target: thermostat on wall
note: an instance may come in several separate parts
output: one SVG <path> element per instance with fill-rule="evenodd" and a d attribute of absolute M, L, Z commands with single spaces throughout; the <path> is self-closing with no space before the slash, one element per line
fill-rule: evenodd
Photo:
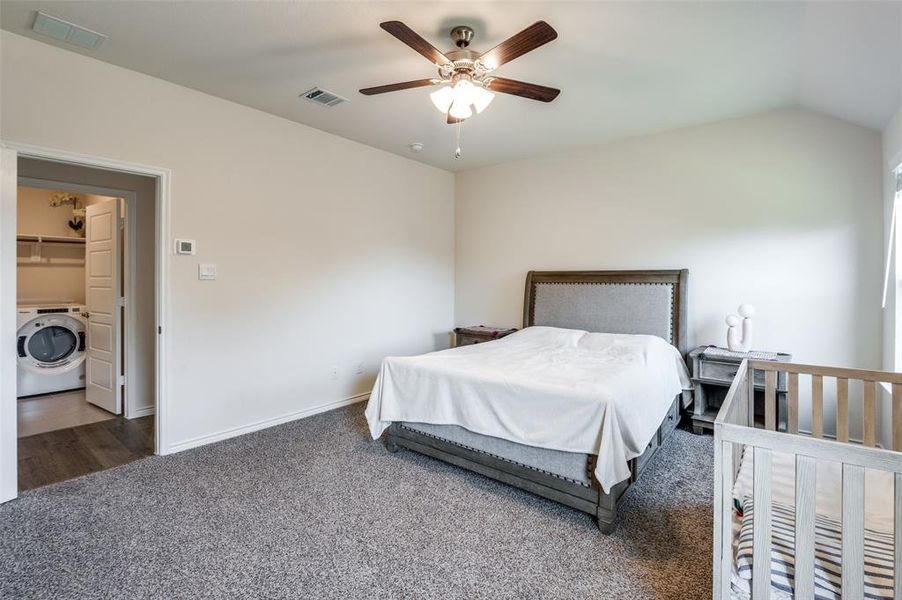
<path fill-rule="evenodd" d="M 196 250 L 196 244 L 195 240 L 191 240 L 175 239 L 175 250 L 176 254 L 183 255 L 194 255 Z"/>

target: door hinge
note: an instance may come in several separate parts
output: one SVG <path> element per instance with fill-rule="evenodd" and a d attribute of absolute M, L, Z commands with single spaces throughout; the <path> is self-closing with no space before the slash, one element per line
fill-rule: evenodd
<path fill-rule="evenodd" d="M 160 326 L 158 326 L 158 334 L 162 334 L 162 327 Z"/>
<path fill-rule="evenodd" d="M 125 385 L 126 385 L 126 381 L 127 379 L 125 375 L 120 375 L 118 378 L 118 385 L 122 386 Z"/>
<path fill-rule="evenodd" d="M 120 217 L 119 220 L 119 228 L 120 230 L 124 230 L 125 228 L 125 219 L 124 217 Z"/>
<path fill-rule="evenodd" d="M 120 307 L 125 307 L 126 303 L 126 298 L 124 297 L 119 297 L 117 300 L 117 306 Z"/>

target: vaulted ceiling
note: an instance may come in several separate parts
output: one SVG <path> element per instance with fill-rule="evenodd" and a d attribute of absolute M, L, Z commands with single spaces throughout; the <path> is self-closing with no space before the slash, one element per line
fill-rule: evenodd
<path fill-rule="evenodd" d="M 881 129 L 902 103 L 902 3 L 898 2 L 452 2 L 158 2 L 5 0 L 0 7 L 0 24 L 4 29 L 154 76 L 450 170 L 471 168 L 799 104 L 874 129 Z M 471 48 L 482 52 L 541 18 L 557 29 L 560 38 L 500 68 L 497 75 L 561 88 L 562 94 L 549 105 L 499 93 L 487 111 L 467 121 L 462 128 L 463 157 L 454 159 L 454 130 L 429 102 L 429 87 L 365 98 L 358 88 L 436 76 L 429 62 L 378 28 L 381 21 L 401 19 L 442 51 L 454 47 L 447 34 L 454 25 L 469 25 L 477 32 Z M 99 49 L 89 51 L 36 35 L 31 28 L 38 9 L 110 36 Z M 315 85 L 349 98 L 350 102 L 330 109 L 298 99 L 298 95 Z M 422 152 L 413 155 L 407 146 L 415 141 L 424 144 Z"/>

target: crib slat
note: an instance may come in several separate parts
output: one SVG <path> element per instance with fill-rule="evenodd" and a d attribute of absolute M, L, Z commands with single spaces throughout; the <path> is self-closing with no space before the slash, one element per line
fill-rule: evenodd
<path fill-rule="evenodd" d="M 897 451 L 902 450 L 902 384 L 892 383 L 892 438 L 893 450 Z"/>
<path fill-rule="evenodd" d="M 864 584 L 864 468 L 859 466 L 843 464 L 842 501 L 842 598 L 863 598 Z"/>
<path fill-rule="evenodd" d="M 766 600 L 770 598 L 771 575 L 771 452 L 768 448 L 754 447 L 754 470 L 753 488 L 754 506 L 753 529 L 753 562 L 752 595 L 753 600 Z"/>
<path fill-rule="evenodd" d="M 819 375 L 812 375 L 811 379 L 812 387 L 812 435 L 817 438 L 823 438 L 823 376 Z"/>
<path fill-rule="evenodd" d="M 866 446 L 873 447 L 876 445 L 876 418 L 875 414 L 876 394 L 876 381 L 864 381 L 863 399 L 864 443 Z"/>
<path fill-rule="evenodd" d="M 755 372 L 754 368 L 749 367 L 747 375 L 747 385 L 746 389 L 747 393 L 747 399 L 748 419 L 747 426 L 754 428 L 755 426 L 755 417 L 754 412 L 755 408 L 755 404 L 754 400 L 755 392 L 754 380 Z"/>
<path fill-rule="evenodd" d="M 765 374 L 765 428 L 772 431 L 776 429 L 776 393 L 777 371 L 767 371 Z"/>
<path fill-rule="evenodd" d="M 732 521 L 733 517 L 732 492 L 734 481 L 734 448 L 742 445 L 722 442 L 722 463 L 721 506 L 714 509 L 721 511 L 720 525 L 721 557 L 720 564 L 714 567 L 720 569 L 720 576 L 721 596 L 722 600 L 731 600 L 731 583 L 733 563 Z"/>
<path fill-rule="evenodd" d="M 788 373 L 788 400 L 789 404 L 788 409 L 788 429 L 789 433 L 797 434 L 799 421 L 799 378 L 798 373 Z"/>
<path fill-rule="evenodd" d="M 836 416 L 836 432 L 837 440 L 841 442 L 849 442 L 849 380 L 846 378 L 836 378 L 837 405 Z"/>
<path fill-rule="evenodd" d="M 894 598 L 897 600 L 902 600 L 902 474 L 896 472 L 895 476 L 894 495 Z"/>
<path fill-rule="evenodd" d="M 796 454 L 795 509 L 796 520 L 795 525 L 795 598 L 802 600 L 809 600 L 814 598 L 814 543 L 815 521 L 816 460 L 811 457 Z"/>

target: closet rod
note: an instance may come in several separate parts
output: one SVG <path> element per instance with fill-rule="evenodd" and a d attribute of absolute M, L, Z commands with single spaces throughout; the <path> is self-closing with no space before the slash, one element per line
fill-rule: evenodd
<path fill-rule="evenodd" d="M 81 238 L 65 236 L 42 235 L 20 234 L 17 237 L 17 242 L 44 243 L 77 244 L 85 244 L 85 239 Z"/>

